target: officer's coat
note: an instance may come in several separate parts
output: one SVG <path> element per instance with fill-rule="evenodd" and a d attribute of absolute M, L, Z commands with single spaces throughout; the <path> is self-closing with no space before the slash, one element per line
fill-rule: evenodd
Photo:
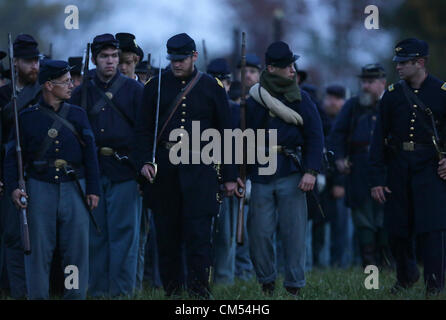
<path fill-rule="evenodd" d="M 202 164 L 183 164 L 173 165 L 169 159 L 169 151 L 162 143 L 157 146 L 156 159 L 158 166 L 158 173 L 154 184 L 147 184 L 145 190 L 146 199 L 150 199 L 149 204 L 155 211 L 161 201 L 172 201 L 169 197 L 169 193 L 172 189 L 172 184 L 180 184 L 182 195 L 172 195 L 174 199 L 182 199 L 183 205 L 188 210 L 187 215 L 213 215 L 218 213 L 218 204 L 216 196 L 218 189 L 217 175 L 214 166 Z M 191 144 L 192 134 L 192 121 L 200 121 L 200 133 L 209 128 L 214 128 L 218 130 L 223 138 L 223 129 L 232 129 L 230 111 L 225 90 L 210 76 L 203 74 L 198 82 L 182 101 L 160 138 L 160 142 L 168 142 L 171 130 L 184 128 L 187 132 Z M 155 114 L 157 102 L 158 78 L 154 77 L 144 88 L 142 107 L 138 120 L 135 151 L 135 157 L 139 169 L 145 164 L 152 161 L 152 152 L 155 123 Z M 170 69 L 162 74 L 159 119 L 166 118 L 167 109 L 178 94 L 196 75 L 196 68 L 192 75 L 186 79 L 176 78 Z M 234 165 L 222 165 L 222 182 L 236 181 L 236 170 Z M 160 131 L 164 123 L 159 123 Z M 202 146 L 208 143 L 204 142 Z"/>
<path fill-rule="evenodd" d="M 369 177 L 371 186 L 388 186 L 392 193 L 386 194 L 387 200 L 385 204 L 385 223 L 390 232 L 402 236 L 406 236 L 413 230 L 417 233 L 446 229 L 446 212 L 444 202 L 446 195 L 446 182 L 441 179 L 437 173 L 439 159 L 432 142 L 432 135 L 422 126 L 422 116 L 429 125 L 430 120 L 426 115 L 416 112 L 406 99 L 400 84 L 390 86 L 383 96 L 370 151 L 370 167 Z M 446 113 L 446 89 L 444 83 L 429 74 L 418 90 L 412 89 L 424 103 L 428 107 L 432 110 L 438 123 L 440 133 L 445 127 Z M 427 147 L 413 151 L 402 151 L 400 146 L 396 152 L 385 147 L 385 139 L 390 137 L 399 144 L 412 141 L 416 144 L 423 144 Z"/>

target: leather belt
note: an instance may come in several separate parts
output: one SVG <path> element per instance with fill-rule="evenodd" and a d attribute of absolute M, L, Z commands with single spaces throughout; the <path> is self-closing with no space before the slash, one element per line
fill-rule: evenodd
<path fill-rule="evenodd" d="M 401 147 L 403 151 L 407 151 L 411 152 L 417 150 L 429 148 L 431 148 L 434 146 L 430 144 L 426 144 L 416 143 L 412 141 L 404 142 L 403 141 Z"/>

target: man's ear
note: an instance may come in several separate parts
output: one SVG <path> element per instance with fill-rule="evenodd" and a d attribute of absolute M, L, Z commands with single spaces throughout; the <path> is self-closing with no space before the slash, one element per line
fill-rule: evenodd
<path fill-rule="evenodd" d="M 198 58 L 198 53 L 199 52 L 195 51 L 192 56 L 193 63 L 194 62 L 196 62 Z"/>
<path fill-rule="evenodd" d="M 271 65 L 267 65 L 267 69 L 269 73 L 271 73 L 275 71 L 277 69 L 275 67 Z"/>
<path fill-rule="evenodd" d="M 91 62 L 95 65 L 96 65 L 96 61 L 93 55 L 91 57 Z"/>
<path fill-rule="evenodd" d="M 51 92 L 54 86 L 53 85 L 50 81 L 46 81 L 43 85 L 43 86 L 47 91 Z"/>

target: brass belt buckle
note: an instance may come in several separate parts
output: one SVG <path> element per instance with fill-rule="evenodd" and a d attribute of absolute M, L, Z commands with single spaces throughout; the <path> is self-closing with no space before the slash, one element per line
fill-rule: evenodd
<path fill-rule="evenodd" d="M 414 151 L 415 147 L 414 148 L 415 144 L 413 141 L 409 141 L 411 142 L 403 142 L 403 150 L 406 151 Z"/>
<path fill-rule="evenodd" d="M 66 165 L 67 167 L 67 161 L 62 159 L 56 159 L 54 162 L 54 166 L 59 169 L 64 168 Z"/>
<path fill-rule="evenodd" d="M 100 149 L 100 154 L 104 156 L 112 156 L 114 154 L 114 150 L 111 148 L 107 147 L 103 147 L 101 148 Z"/>

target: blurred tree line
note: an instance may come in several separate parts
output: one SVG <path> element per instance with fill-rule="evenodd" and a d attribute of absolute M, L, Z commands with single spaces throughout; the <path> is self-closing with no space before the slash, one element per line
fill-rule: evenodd
<path fill-rule="evenodd" d="M 446 65 L 443 60 L 446 55 L 446 0 L 405 0 L 396 10 L 391 16 L 390 12 L 386 13 L 386 19 L 390 28 L 392 28 L 396 35 L 395 40 L 397 41 L 406 38 L 413 37 L 422 39 L 428 42 L 430 51 L 430 55 L 428 65 L 429 72 L 446 81 Z"/>
<path fill-rule="evenodd" d="M 248 51 L 258 54 L 262 59 L 266 48 L 272 41 L 281 40 L 288 42 L 295 51 L 303 57 L 297 62 L 307 61 L 305 68 L 309 75 L 309 81 L 320 86 L 335 82 L 341 83 L 351 88 L 357 88 L 358 81 L 355 76 L 359 71 L 361 66 L 366 63 L 381 62 L 388 71 L 390 83 L 398 79 L 392 59 L 396 42 L 407 37 L 416 37 L 426 40 L 430 46 L 429 70 L 440 78 L 446 79 L 446 65 L 440 61 L 446 55 L 446 0 L 440 0 L 296 0 L 227 0 L 239 17 L 237 28 L 247 32 Z M 367 30 L 364 26 L 364 21 L 367 16 L 364 11 L 368 5 L 376 5 L 379 10 L 379 30 Z M 232 61 L 239 51 L 239 43 L 234 39 L 234 50 Z"/>

